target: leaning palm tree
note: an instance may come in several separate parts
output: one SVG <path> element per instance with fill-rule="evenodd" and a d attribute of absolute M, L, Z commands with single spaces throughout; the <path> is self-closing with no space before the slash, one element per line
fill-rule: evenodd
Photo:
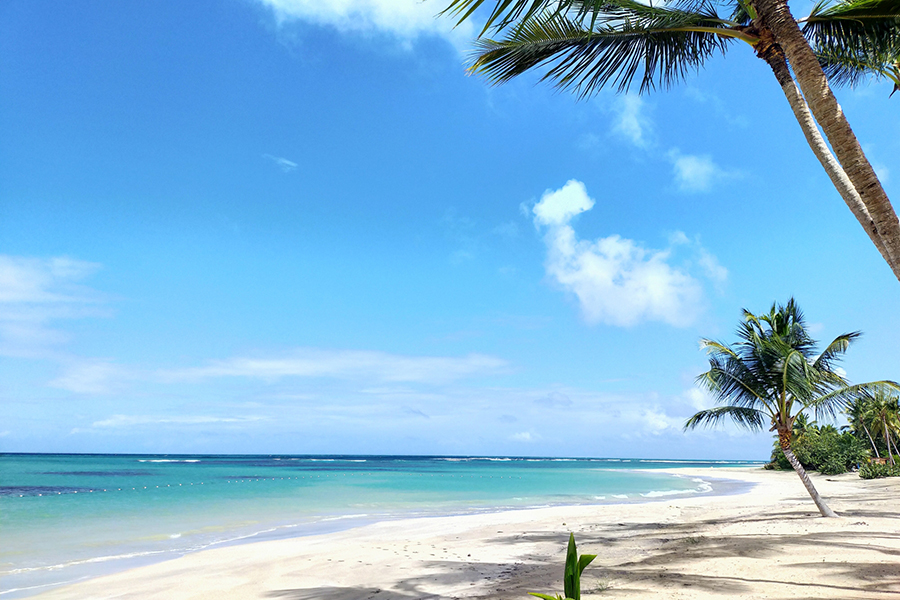
<path fill-rule="evenodd" d="M 714 425 L 727 418 L 740 426 L 753 430 L 760 430 L 767 425 L 777 433 L 780 448 L 800 478 L 822 515 L 828 517 L 837 516 L 822 499 L 792 449 L 792 431 L 797 420 L 810 411 L 816 415 L 832 416 L 851 401 L 882 387 L 900 388 L 896 383 L 889 381 L 852 385 L 837 372 L 836 363 L 860 334 L 856 332 L 839 335 L 818 355 L 816 351 L 816 342 L 809 336 L 802 313 L 794 300 L 790 299 L 786 305 L 773 305 L 768 313 L 755 315 L 744 309 L 744 318 L 737 331 L 740 341 L 734 347 L 710 340 L 702 340 L 701 345 L 709 354 L 710 369 L 697 378 L 698 383 L 710 391 L 720 406 L 696 413 L 686 422 L 685 429 Z"/>
<path fill-rule="evenodd" d="M 654 4 L 635 0 L 497 0 L 489 16 L 482 32 L 505 33 L 501 39 L 480 38 L 471 71 L 481 73 L 498 84 L 535 68 L 546 68 L 544 78 L 586 97 L 609 84 L 624 92 L 638 79 L 641 93 L 675 83 L 736 40 L 746 42 L 771 68 L 796 117 L 809 144 L 835 186 L 880 253 L 900 281 L 900 222 L 831 92 L 822 65 L 845 74 L 890 73 L 889 55 L 900 46 L 900 0 L 844 0 L 838 4 L 819 4 L 800 26 L 791 16 L 785 0 L 678 0 Z M 453 0 L 445 11 L 463 21 L 486 0 Z M 834 150 L 834 155 L 817 127 L 817 120 Z M 717 7 L 725 4 L 730 14 L 721 17 Z M 807 39 L 817 43 L 818 57 Z M 855 77 L 844 77 L 838 81 L 852 83 Z"/>

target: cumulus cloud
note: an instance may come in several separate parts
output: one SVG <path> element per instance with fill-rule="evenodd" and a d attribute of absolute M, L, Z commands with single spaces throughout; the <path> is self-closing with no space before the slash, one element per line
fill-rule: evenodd
<path fill-rule="evenodd" d="M 692 323 L 701 310 L 703 291 L 701 283 L 684 268 L 673 264 L 672 249 L 662 250 L 647 249 L 634 241 L 614 235 L 592 241 L 580 240 L 570 222 L 577 215 L 592 208 L 596 202 L 589 197 L 583 183 L 572 179 L 558 190 L 548 190 L 533 208 L 535 226 L 544 231 L 544 239 L 547 247 L 546 272 L 555 281 L 578 298 L 585 319 L 590 323 L 602 323 L 620 326 L 631 326 L 643 321 L 660 321 L 676 326 L 685 326 Z M 678 245 L 692 242 L 682 233 L 673 241 Z M 708 251 L 705 261 L 710 268 L 718 264 Z M 716 276 L 724 276 L 727 271 L 715 271 Z"/>
<path fill-rule="evenodd" d="M 162 378 L 169 380 L 193 380 L 217 377 L 243 377 L 269 379 L 288 377 L 353 379 L 357 378 L 387 382 L 441 383 L 469 377 L 501 373 L 507 371 L 508 363 L 504 359 L 474 353 L 463 357 L 428 357 L 399 355 L 382 352 L 345 350 L 337 351 L 306 348 L 297 350 L 289 356 L 274 358 L 248 358 L 240 357 L 219 361 L 212 361 L 207 366 L 162 372 Z"/>
<path fill-rule="evenodd" d="M 469 20 L 454 28 L 455 22 L 452 17 L 435 18 L 445 5 L 439 3 L 414 0 L 259 0 L 260 3 L 271 10 L 280 24 L 296 21 L 333 28 L 342 33 L 386 34 L 408 45 L 421 36 L 437 36 L 447 40 L 460 50 L 467 49 L 474 35 L 474 26 Z"/>
<path fill-rule="evenodd" d="M 677 149 L 673 149 L 668 153 L 668 157 L 673 166 L 673 171 L 676 187 L 683 192 L 707 192 L 720 180 L 734 176 L 717 165 L 709 155 L 697 155 L 683 154 Z"/>
<path fill-rule="evenodd" d="M 545 226 L 556 227 L 565 226 L 575 216 L 592 208 L 596 202 L 588 196 L 585 185 L 581 182 L 573 179 L 567 182 L 561 189 L 553 191 L 549 190 L 545 192 L 541 199 L 532 209 L 536 226 Z"/>
<path fill-rule="evenodd" d="M 644 103 L 640 96 L 632 94 L 616 96 L 616 102 L 613 109 L 616 115 L 613 124 L 613 132 L 623 137 L 639 148 L 646 148 L 649 144 L 650 122 L 644 112 Z"/>
<path fill-rule="evenodd" d="M 297 163 L 285 158 L 276 156 L 269 154 L 264 154 L 263 157 L 271 161 L 281 170 L 286 173 L 294 171 L 298 167 Z"/>

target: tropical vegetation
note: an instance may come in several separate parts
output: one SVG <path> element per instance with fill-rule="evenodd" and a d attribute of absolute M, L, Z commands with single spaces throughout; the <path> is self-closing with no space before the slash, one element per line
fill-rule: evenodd
<path fill-rule="evenodd" d="M 885 463 L 869 462 L 862 467 L 859 472 L 860 477 L 864 479 L 870 479 L 890 477 L 900 476 L 900 465 L 892 465 Z"/>
<path fill-rule="evenodd" d="M 850 431 L 840 431 L 833 425 L 820 426 L 807 418 L 804 413 L 799 413 L 793 425 L 791 447 L 797 459 L 806 471 L 814 470 L 826 475 L 835 475 L 858 469 L 869 463 L 870 453 L 867 442 Z M 781 449 L 779 441 L 776 436 L 770 464 L 766 465 L 770 469 L 789 470 L 793 468 Z"/>
<path fill-rule="evenodd" d="M 888 388 L 878 388 L 871 397 L 863 398 L 851 404 L 847 409 L 848 421 L 848 430 L 860 438 L 868 440 L 873 454 L 877 458 L 886 457 L 886 462 L 893 466 L 898 464 L 898 460 L 894 457 L 900 453 L 897 443 L 900 438 L 900 398 Z"/>
<path fill-rule="evenodd" d="M 760 430 L 767 426 L 777 434 L 780 448 L 784 456 L 800 478 L 822 515 L 829 517 L 837 516 L 821 497 L 794 451 L 794 428 L 800 416 L 833 416 L 852 401 L 868 397 L 881 388 L 900 389 L 892 380 L 851 385 L 839 371 L 837 365 L 853 341 L 861 335 L 858 331 L 837 336 L 820 354 L 816 342 L 809 334 L 803 314 L 793 297 L 785 305 L 773 304 L 768 312 L 756 315 L 745 309 L 737 333 L 739 341 L 732 346 L 705 338 L 701 343 L 709 355 L 709 370 L 697 377 L 697 383 L 711 392 L 719 407 L 699 411 L 686 422 L 685 429 L 715 425 L 726 420 L 752 430 Z"/>
<path fill-rule="evenodd" d="M 900 281 L 900 221 L 834 97 L 829 84 L 853 84 L 870 75 L 889 79 L 900 87 L 900 0 L 844 0 L 819 2 L 805 19 L 794 20 L 786 0 L 673 0 L 657 3 L 634 0 L 495 0 L 480 36 L 471 70 L 499 84 L 538 67 L 545 70 L 544 78 L 585 97 L 610 84 L 623 93 L 638 80 L 640 93 L 675 84 L 736 41 L 747 43 L 772 70 L 810 146 L 832 182 L 889 266 Z M 468 19 L 486 0 L 452 0 L 444 12 L 462 21 Z M 500 37 L 493 39 L 486 36 L 489 32 Z"/>

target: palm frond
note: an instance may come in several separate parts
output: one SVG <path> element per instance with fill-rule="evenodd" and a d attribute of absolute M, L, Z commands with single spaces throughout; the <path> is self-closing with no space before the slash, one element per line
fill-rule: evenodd
<path fill-rule="evenodd" d="M 481 31 L 480 36 L 492 29 L 499 30 L 518 20 L 526 20 L 538 14 L 553 10 L 553 12 L 565 12 L 573 2 L 569 0 L 497 0 Z M 484 4 L 485 0 L 452 0 L 448 6 L 438 16 L 449 16 L 457 19 L 457 25 L 470 18 L 474 12 Z"/>
<path fill-rule="evenodd" d="M 802 29 L 816 52 L 827 76 L 836 84 L 857 85 L 867 76 L 886 77 L 900 83 L 892 77 L 900 60 L 900 2 L 896 0 L 846 0 L 841 2 L 820 2 L 803 22 Z"/>
<path fill-rule="evenodd" d="M 614 85 L 620 92 L 629 90 L 635 80 L 640 79 L 639 89 L 642 93 L 658 87 L 668 87 L 697 70 L 713 54 L 726 49 L 730 33 L 714 12 L 692 12 L 670 8 L 651 7 L 631 0 L 621 0 L 607 7 L 604 13 L 593 16 L 594 28 L 587 28 L 580 22 L 558 12 L 547 12 L 519 21 L 502 40 L 483 39 L 476 42 L 476 55 L 470 70 L 484 74 L 495 83 L 502 83 L 535 67 L 547 67 L 542 80 L 551 80 L 561 89 L 573 89 L 582 97 L 591 95 L 608 84 Z"/>
<path fill-rule="evenodd" d="M 810 400 L 807 405 L 815 411 L 817 415 L 824 415 L 832 417 L 837 413 L 839 409 L 846 410 L 853 402 L 861 399 L 872 398 L 880 392 L 884 393 L 888 390 L 900 392 L 900 384 L 889 380 L 878 381 L 846 386 L 839 388 L 818 396 Z"/>
<path fill-rule="evenodd" d="M 862 333 L 860 331 L 843 334 L 835 338 L 816 359 L 812 365 L 817 369 L 832 370 L 836 361 L 841 355 L 845 354 L 852 342 L 861 337 Z"/>
<path fill-rule="evenodd" d="M 738 0 L 734 5 L 734 9 L 730 18 L 730 20 L 741 26 L 746 26 L 750 24 L 755 13 L 749 3 L 745 0 Z"/>
<path fill-rule="evenodd" d="M 700 426 L 715 426 L 721 421 L 729 418 L 736 424 L 741 427 L 752 430 L 758 430 L 762 429 L 765 422 L 765 415 L 760 411 L 752 408 L 733 406 L 724 406 L 707 410 L 699 411 L 687 420 L 683 429 L 693 429 Z"/>

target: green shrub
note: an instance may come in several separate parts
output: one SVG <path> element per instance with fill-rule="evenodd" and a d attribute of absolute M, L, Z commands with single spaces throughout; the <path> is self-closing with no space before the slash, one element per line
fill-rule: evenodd
<path fill-rule="evenodd" d="M 792 443 L 792 449 L 803 467 L 808 470 L 818 470 L 824 474 L 831 475 L 843 473 L 865 463 L 868 459 L 869 451 L 866 443 L 849 432 L 840 433 L 832 427 L 827 426 L 820 429 L 813 427 L 798 436 Z M 768 468 L 786 470 L 792 469 L 776 440 Z"/>
<path fill-rule="evenodd" d="M 900 476 L 900 465 L 894 465 L 871 462 L 869 462 L 862 467 L 859 472 L 859 476 L 864 479 L 872 479 L 896 476 Z"/>
<path fill-rule="evenodd" d="M 829 475 L 835 475 L 845 473 L 848 469 L 842 456 L 838 455 L 834 455 L 826 458 L 824 462 L 819 465 L 819 470 L 822 474 Z"/>

